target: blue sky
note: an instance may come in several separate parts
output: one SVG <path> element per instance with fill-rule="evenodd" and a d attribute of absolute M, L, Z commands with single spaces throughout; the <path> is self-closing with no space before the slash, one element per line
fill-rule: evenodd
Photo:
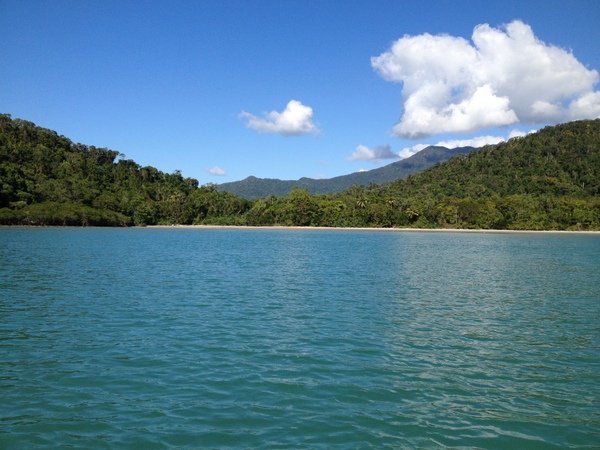
<path fill-rule="evenodd" d="M 558 122 L 600 116 L 600 49 L 600 1 L 406 1 L 248 0 L 182 1 L 0 0 L 0 112 L 55 130 L 75 142 L 117 150 L 143 166 L 150 165 L 168 173 L 177 170 L 203 184 L 235 181 L 251 176 L 286 179 L 334 177 L 391 163 L 431 143 L 471 140 L 485 135 L 500 139 Z"/>

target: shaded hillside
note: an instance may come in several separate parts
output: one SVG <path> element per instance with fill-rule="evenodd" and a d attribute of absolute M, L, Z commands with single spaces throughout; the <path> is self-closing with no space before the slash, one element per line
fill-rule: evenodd
<path fill-rule="evenodd" d="M 323 194 L 340 192 L 354 185 L 360 185 L 381 184 L 393 181 L 421 171 L 437 163 L 446 161 L 456 154 L 469 153 L 474 147 L 464 147 L 452 149 L 436 146 L 430 146 L 410 157 L 374 170 L 354 173 L 329 179 L 314 179 L 304 177 L 298 180 L 260 179 L 252 176 L 240 181 L 220 184 L 217 189 L 221 192 L 229 192 L 243 198 L 252 199 L 270 196 L 287 196 L 294 186 L 307 190 L 312 194 Z"/>

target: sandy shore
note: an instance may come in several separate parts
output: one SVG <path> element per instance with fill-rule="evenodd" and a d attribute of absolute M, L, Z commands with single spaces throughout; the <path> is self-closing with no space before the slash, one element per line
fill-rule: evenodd
<path fill-rule="evenodd" d="M 473 229 L 433 229 L 411 228 L 370 228 L 348 227 L 310 227 L 288 226 L 243 226 L 211 225 L 153 225 L 145 228 L 185 229 L 222 229 L 285 230 L 300 230 L 311 231 L 315 230 L 324 231 L 357 231 L 380 232 L 422 232 L 445 233 L 479 233 L 483 234 L 487 233 L 510 234 L 525 234 L 529 233 L 546 234 L 600 234 L 600 231 L 568 231 L 546 230 L 495 230 Z"/>

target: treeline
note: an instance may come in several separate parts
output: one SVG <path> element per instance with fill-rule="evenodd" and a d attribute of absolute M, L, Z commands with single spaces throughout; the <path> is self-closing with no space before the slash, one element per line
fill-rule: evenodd
<path fill-rule="evenodd" d="M 534 134 L 457 156 L 422 172 L 384 185 L 354 186 L 338 194 L 312 195 L 305 189 L 294 188 L 287 197 L 267 197 L 250 201 L 218 190 L 216 185 L 199 186 L 197 180 L 183 177 L 179 170 L 169 175 L 149 166 L 142 167 L 113 150 L 76 144 L 52 131 L 6 115 L 0 115 L 0 224 L 17 225 L 82 225 L 119 226 L 165 224 L 271 225 L 295 226 L 465 228 L 499 229 L 600 230 L 600 120 L 574 122 L 544 129 Z"/>

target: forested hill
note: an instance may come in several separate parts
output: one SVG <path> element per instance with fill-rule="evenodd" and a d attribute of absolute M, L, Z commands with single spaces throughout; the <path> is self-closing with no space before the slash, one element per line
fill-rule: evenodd
<path fill-rule="evenodd" d="M 384 185 L 354 186 L 340 193 L 312 196 L 305 190 L 293 189 L 288 197 L 260 199 L 253 202 L 252 207 L 245 216 L 245 223 L 256 225 L 278 224 L 287 225 L 323 226 L 453 228 L 531 230 L 600 230 L 600 119 L 573 122 L 546 128 L 522 138 L 515 138 L 504 143 L 475 150 L 466 155 L 460 154 L 447 161 L 405 178 Z"/>
<path fill-rule="evenodd" d="M 457 226 L 477 228 L 550 229 L 600 229 L 600 119 L 571 122 L 543 129 L 525 137 L 515 138 L 495 146 L 487 146 L 466 155 L 462 155 L 403 180 L 399 180 L 376 189 L 374 195 L 397 199 L 404 204 L 411 223 L 421 226 Z"/>
<path fill-rule="evenodd" d="M 220 184 L 217 189 L 222 192 L 229 192 L 244 198 L 251 199 L 270 196 L 287 196 L 294 187 L 305 189 L 312 194 L 323 194 L 340 192 L 354 185 L 360 185 L 381 184 L 393 181 L 421 171 L 439 162 L 443 162 L 460 153 L 469 153 L 474 147 L 463 147 L 451 149 L 439 146 L 429 146 L 411 157 L 371 170 L 325 179 L 302 178 L 297 180 L 263 179 L 251 176 L 241 181 Z"/>
<path fill-rule="evenodd" d="M 181 223 L 188 223 L 208 217 L 238 215 L 247 209 L 247 202 L 230 194 L 216 193 L 216 185 L 198 187 L 198 181 L 192 178 L 184 178 L 178 170 L 170 175 L 150 166 L 142 167 L 132 160 L 118 159 L 123 156 L 117 151 L 74 143 L 54 131 L 37 126 L 29 121 L 13 119 L 7 114 L 0 114 L 0 224 L 51 225 L 95 225 L 116 226 Z"/>
<path fill-rule="evenodd" d="M 388 192 L 402 192 L 410 195 L 471 197 L 476 198 L 496 196 L 502 197 L 521 194 L 526 195 L 535 195 L 566 196 L 578 198 L 590 198 L 600 195 L 600 119 L 586 121 L 578 121 L 546 128 L 525 137 L 512 138 L 508 141 L 492 146 L 483 147 L 466 155 L 459 155 L 446 163 L 426 170 L 405 180 L 399 180 L 385 187 Z"/>
<path fill-rule="evenodd" d="M 294 187 L 286 197 L 271 196 L 251 201 L 226 192 L 218 192 L 216 185 L 198 186 L 198 180 L 184 177 L 178 170 L 170 175 L 150 166 L 142 167 L 114 150 L 74 143 L 65 137 L 29 122 L 0 114 L 0 225 L 94 225 L 117 226 L 163 224 L 273 225 L 360 227 L 407 227 L 554 230 L 600 230 L 600 119 L 573 122 L 546 128 L 528 136 L 461 154 L 418 173 L 383 185 L 355 185 L 339 193 L 312 195 L 305 189 Z"/>

